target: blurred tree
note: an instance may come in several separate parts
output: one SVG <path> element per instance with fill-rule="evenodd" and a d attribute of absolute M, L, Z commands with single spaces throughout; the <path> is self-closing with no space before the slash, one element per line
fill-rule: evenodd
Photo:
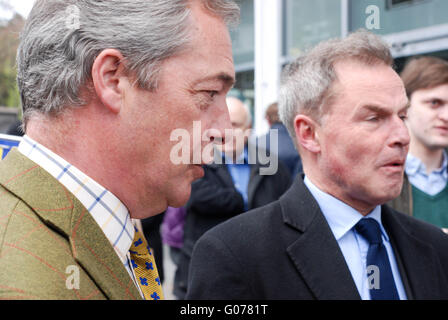
<path fill-rule="evenodd" d="M 9 21 L 3 21 L 0 25 L 0 106 L 16 107 L 20 107 L 20 98 L 16 80 L 17 69 L 16 71 L 16 55 L 19 42 L 19 36 L 26 20 L 20 15 L 16 13 Z M 13 10 L 8 1 L 4 0 L 0 0 L 0 10 L 9 11 Z"/>
<path fill-rule="evenodd" d="M 9 0 L 0 0 L 0 10 L 8 11 L 12 11 L 13 9 L 13 7 L 11 5 Z"/>

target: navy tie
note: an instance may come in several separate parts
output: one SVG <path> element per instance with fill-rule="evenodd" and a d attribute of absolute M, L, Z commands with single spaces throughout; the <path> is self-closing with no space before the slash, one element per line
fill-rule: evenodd
<path fill-rule="evenodd" d="M 387 252 L 382 240 L 381 231 L 380 226 L 377 221 L 371 218 L 364 218 L 359 221 L 355 228 L 357 232 L 369 242 L 369 247 L 367 255 L 367 272 L 372 272 L 369 276 L 369 288 L 372 301 L 373 300 L 399 300 L 399 296 L 395 284 Z"/>

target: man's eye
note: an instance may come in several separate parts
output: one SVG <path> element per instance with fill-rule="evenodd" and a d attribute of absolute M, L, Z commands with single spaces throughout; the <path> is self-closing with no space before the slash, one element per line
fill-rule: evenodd
<path fill-rule="evenodd" d="M 196 98 L 197 104 L 200 108 L 201 110 L 205 110 L 206 109 L 213 104 L 215 98 L 219 93 L 218 91 L 214 90 L 202 90 L 197 92 Z"/>
<path fill-rule="evenodd" d="M 406 119 L 408 118 L 407 114 L 403 114 L 405 115 L 401 115 L 399 116 L 402 121 L 408 120 Z"/>
<path fill-rule="evenodd" d="M 438 99 L 434 99 L 430 101 L 430 105 L 433 107 L 439 107 L 442 103 L 442 101 Z"/>
<path fill-rule="evenodd" d="M 208 90 L 203 92 L 206 93 L 210 98 L 214 98 L 217 94 L 218 95 L 219 92 L 217 91 L 212 90 Z"/>

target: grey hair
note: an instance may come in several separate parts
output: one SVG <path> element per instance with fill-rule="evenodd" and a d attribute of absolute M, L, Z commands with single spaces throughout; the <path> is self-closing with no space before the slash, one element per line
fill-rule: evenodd
<path fill-rule="evenodd" d="M 67 106 L 79 107 L 88 103 L 81 98 L 82 89 L 93 90 L 88 84 L 91 79 L 91 69 L 96 58 L 104 49 L 118 49 L 124 56 L 126 71 L 135 78 L 135 82 L 141 89 L 152 90 L 157 89 L 157 79 L 163 61 L 188 48 L 191 31 L 190 15 L 191 11 L 190 5 L 192 1 L 200 1 L 206 10 L 222 19 L 231 28 L 239 23 L 239 6 L 232 0 L 37 0 L 29 16 L 21 36 L 17 57 L 18 75 L 17 79 L 22 101 L 23 115 L 25 124 L 35 113 L 46 114 L 60 114 Z M 74 29 L 70 24 L 72 18 L 80 20 Z M 74 12 L 78 17 L 71 17 Z"/>
<path fill-rule="evenodd" d="M 335 63 L 346 60 L 354 60 L 370 66 L 380 63 L 392 66 L 393 60 L 389 46 L 377 36 L 365 30 L 360 30 L 343 39 L 333 39 L 322 42 L 308 52 L 285 67 L 283 71 L 279 96 L 279 115 L 281 120 L 287 128 L 294 141 L 295 134 L 294 121 L 297 114 L 305 114 L 313 117 L 316 121 L 320 122 L 324 114 L 332 103 L 337 94 L 332 88 L 333 84 L 338 80 L 334 67 Z"/>

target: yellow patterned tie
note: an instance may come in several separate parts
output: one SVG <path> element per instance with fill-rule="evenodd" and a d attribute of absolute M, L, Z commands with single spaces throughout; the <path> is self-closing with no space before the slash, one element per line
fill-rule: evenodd
<path fill-rule="evenodd" d="M 134 240 L 130 249 L 131 263 L 140 288 L 146 300 L 157 300 L 164 299 L 161 283 L 158 273 L 157 268 L 152 250 L 150 249 L 144 236 L 135 228 Z"/>

